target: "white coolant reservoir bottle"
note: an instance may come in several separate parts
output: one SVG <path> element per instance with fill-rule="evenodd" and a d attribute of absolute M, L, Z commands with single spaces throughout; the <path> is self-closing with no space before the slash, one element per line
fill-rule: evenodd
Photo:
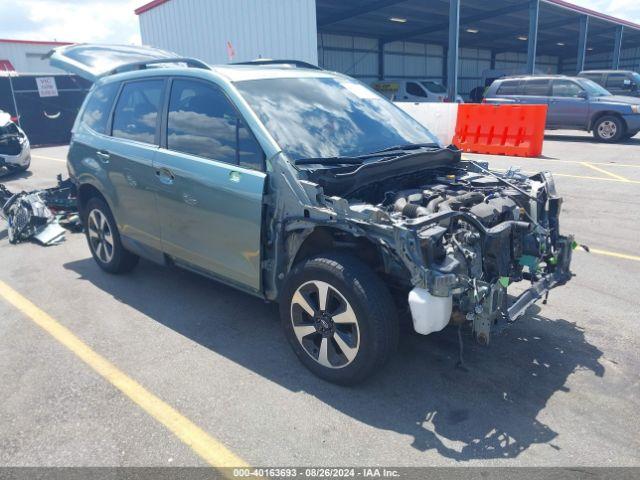
<path fill-rule="evenodd" d="M 414 329 L 419 334 L 426 335 L 443 329 L 449 322 L 452 311 L 452 297 L 439 297 L 431 295 L 426 289 L 418 288 L 414 288 L 409 294 L 409 304 L 412 316 Z"/>

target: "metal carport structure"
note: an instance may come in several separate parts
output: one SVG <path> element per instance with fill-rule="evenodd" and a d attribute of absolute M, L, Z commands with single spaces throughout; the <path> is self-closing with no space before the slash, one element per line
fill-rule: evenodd
<path fill-rule="evenodd" d="M 317 25 L 319 37 L 325 34 L 347 35 L 377 40 L 377 48 L 369 49 L 377 54 L 377 78 L 382 79 L 387 75 L 385 58 L 388 46 L 398 42 L 411 42 L 442 46 L 446 63 L 443 74 L 450 98 L 454 98 L 458 90 L 459 66 L 459 49 L 465 48 L 484 49 L 490 52 L 490 67 L 495 68 L 497 56 L 508 52 L 526 57 L 525 72 L 534 73 L 539 58 L 544 55 L 558 58 L 557 72 L 574 74 L 588 66 L 595 68 L 620 68 L 623 50 L 633 52 L 626 59 L 626 68 L 635 68 L 640 60 L 640 25 L 576 6 L 562 0 L 431 0 L 363 0 L 348 2 L 341 0 L 316 0 Z"/>
<path fill-rule="evenodd" d="M 136 9 L 140 20 L 141 36 L 144 43 L 215 64 L 264 58 L 287 58 L 307 61 L 357 77 L 368 83 L 383 79 L 437 80 L 447 85 L 451 99 L 458 90 L 465 95 L 489 80 L 482 72 L 496 70 L 502 74 L 535 72 L 575 74 L 583 68 L 613 68 L 640 69 L 640 25 L 576 6 L 563 0 L 189 0 L 154 0 Z"/>

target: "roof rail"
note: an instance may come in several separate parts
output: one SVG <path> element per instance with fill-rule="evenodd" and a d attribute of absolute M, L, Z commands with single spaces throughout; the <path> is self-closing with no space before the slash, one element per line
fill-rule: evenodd
<path fill-rule="evenodd" d="M 260 59 L 256 59 L 256 60 L 232 63 L 231 65 L 254 65 L 258 66 L 263 65 L 287 65 L 292 66 L 298 68 L 305 68 L 317 70 L 323 70 L 318 66 L 312 64 L 308 62 L 297 60 L 288 60 Z"/>
<path fill-rule="evenodd" d="M 170 58 L 166 58 L 130 63 L 121 65 L 103 74 L 102 76 L 112 75 L 118 73 L 135 70 L 141 70 L 145 69 L 149 66 L 154 65 L 172 63 L 184 63 L 191 68 L 198 68 L 211 70 L 211 67 L 203 61 L 197 59 L 185 57 L 174 57 Z"/>

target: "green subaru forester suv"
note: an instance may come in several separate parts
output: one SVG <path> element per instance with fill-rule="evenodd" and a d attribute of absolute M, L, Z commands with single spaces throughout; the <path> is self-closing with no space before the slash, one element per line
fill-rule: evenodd
<path fill-rule="evenodd" d="M 533 302 L 570 279 L 572 237 L 559 234 L 561 202 L 549 172 L 528 176 L 514 170 L 504 173 L 491 172 L 484 164 L 463 160 L 455 146 L 441 146 L 429 131 L 367 86 L 347 76 L 295 61 L 261 61 L 215 67 L 148 47 L 77 45 L 60 47 L 51 53 L 51 63 L 95 82 L 76 120 L 68 156 L 68 170 L 78 189 L 78 202 L 91 254 L 100 268 L 110 273 L 124 273 L 134 268 L 140 257 L 189 269 L 279 304 L 283 329 L 297 356 L 313 372 L 326 380 L 346 384 L 358 382 L 380 368 L 396 348 L 401 322 L 405 319 L 417 333 L 426 335 L 451 325 L 470 329 L 479 343 L 488 344 L 491 332 L 521 317 Z M 515 299 L 507 295 L 508 285 L 525 279 L 531 284 Z"/>

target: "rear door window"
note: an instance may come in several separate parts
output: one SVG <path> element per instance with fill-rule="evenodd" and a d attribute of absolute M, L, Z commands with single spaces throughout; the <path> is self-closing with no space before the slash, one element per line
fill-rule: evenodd
<path fill-rule="evenodd" d="M 167 148 L 173 150 L 248 168 L 261 170 L 264 157 L 262 150 L 249 129 L 234 107 L 223 92 L 215 86 L 204 82 L 185 79 L 175 79 L 172 84 L 167 125 Z"/>
<path fill-rule="evenodd" d="M 585 74 L 581 74 L 580 76 L 591 80 L 599 84 L 602 84 L 602 77 L 603 75 L 599 73 L 587 73 Z"/>
<path fill-rule="evenodd" d="M 529 96 L 548 96 L 549 92 L 549 80 L 545 79 L 534 79 L 528 80 L 523 84 L 523 90 L 522 95 Z"/>
<path fill-rule="evenodd" d="M 107 134 L 107 126 L 114 100 L 120 84 L 116 82 L 101 86 L 95 89 L 88 100 L 81 119 L 81 122 L 98 133 Z"/>
<path fill-rule="evenodd" d="M 521 94 L 520 83 L 522 83 L 518 80 L 507 80 L 502 82 L 501 82 L 497 92 L 498 95 L 517 95 Z"/>
<path fill-rule="evenodd" d="M 114 112 L 112 133 L 114 137 L 122 138 L 150 144 L 156 144 L 156 134 L 160 108 L 165 79 L 154 79 L 126 83 L 123 87 Z"/>
<path fill-rule="evenodd" d="M 574 82 L 567 80 L 554 80 L 552 88 L 552 97 L 570 97 L 574 98 L 579 96 L 584 90 L 580 86 Z"/>

